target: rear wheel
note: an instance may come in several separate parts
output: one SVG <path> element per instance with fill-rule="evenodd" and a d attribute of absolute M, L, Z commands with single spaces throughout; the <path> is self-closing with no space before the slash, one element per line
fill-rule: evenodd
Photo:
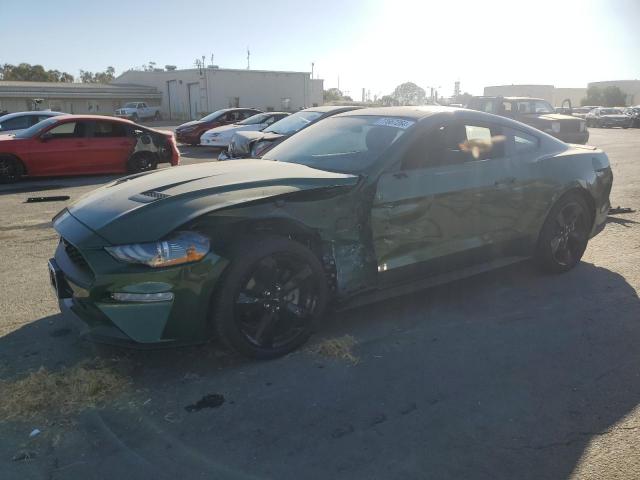
<path fill-rule="evenodd" d="M 263 237 L 262 239 L 246 242 L 238 246 L 223 281 L 222 287 L 215 296 L 212 311 L 212 317 L 221 340 L 229 347 L 249 357 L 264 359 L 279 357 L 294 350 L 307 341 L 324 310 L 327 299 L 327 288 L 323 268 L 319 260 L 309 249 L 297 242 L 281 237 Z"/>
<path fill-rule="evenodd" d="M 128 162 L 127 167 L 128 172 L 133 173 L 137 173 L 147 171 L 155 170 L 157 167 L 158 160 L 155 154 L 147 152 L 143 152 L 132 156 Z"/>
<path fill-rule="evenodd" d="M 139 118 L 137 114 L 135 112 L 131 117 L 131 119 L 132 121 L 137 123 L 139 120 Z"/>
<path fill-rule="evenodd" d="M 12 183 L 18 181 L 24 172 L 24 168 L 21 162 L 17 159 L 10 157 L 0 157 L 0 183 Z"/>
<path fill-rule="evenodd" d="M 161 119 L 160 114 L 161 113 L 157 112 L 155 113 L 153 118 L 157 121 Z"/>
<path fill-rule="evenodd" d="M 571 193 L 561 198 L 552 209 L 544 224 L 539 237 L 536 255 L 537 261 L 543 270 L 554 273 L 563 273 L 573 268 L 581 259 L 587 246 L 591 223 L 591 217 L 587 203 L 580 195 Z"/>

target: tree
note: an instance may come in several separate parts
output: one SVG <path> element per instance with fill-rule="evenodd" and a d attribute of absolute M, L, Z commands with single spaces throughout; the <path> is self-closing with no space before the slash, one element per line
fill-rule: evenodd
<path fill-rule="evenodd" d="M 383 106 L 398 106 L 399 104 L 397 100 L 390 95 L 385 95 L 381 97 L 380 102 Z"/>
<path fill-rule="evenodd" d="M 399 105 L 421 105 L 425 103 L 426 93 L 424 89 L 412 82 L 406 82 L 396 87 L 391 97 L 397 101 Z"/>
<path fill-rule="evenodd" d="M 80 79 L 82 83 L 110 83 L 115 77 L 115 71 L 114 67 L 110 66 L 103 72 L 95 72 L 95 73 L 88 71 L 80 70 Z"/>
<path fill-rule="evenodd" d="M 327 90 L 324 90 L 323 94 L 323 98 L 324 102 L 330 102 L 343 100 L 343 93 L 337 88 L 331 88 Z"/>
<path fill-rule="evenodd" d="M 68 73 L 55 70 L 45 70 L 43 66 L 39 65 L 31 65 L 27 63 L 20 63 L 19 65 L 5 64 L 0 67 L 0 79 L 7 81 L 30 81 L 53 82 L 74 82 L 74 77 Z"/>
<path fill-rule="evenodd" d="M 587 90 L 587 96 L 581 100 L 581 105 L 593 105 L 609 107 L 620 106 L 626 105 L 626 95 L 618 86 L 608 86 L 603 89 L 597 86 L 590 86 Z"/>

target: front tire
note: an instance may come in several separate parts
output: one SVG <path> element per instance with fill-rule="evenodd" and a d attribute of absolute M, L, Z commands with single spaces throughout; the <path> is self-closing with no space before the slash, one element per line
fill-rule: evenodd
<path fill-rule="evenodd" d="M 570 193 L 560 198 L 551 210 L 543 226 L 539 236 L 536 254 L 537 263 L 543 270 L 552 273 L 563 273 L 572 269 L 581 259 L 587 246 L 591 225 L 591 216 L 586 201 L 578 193 Z"/>
<path fill-rule="evenodd" d="M 14 158 L 10 157 L 0 157 L 0 184 L 4 184 L 13 183 L 17 181 L 21 178 L 24 173 L 24 167 L 20 161 Z"/>
<path fill-rule="evenodd" d="M 213 299 L 211 314 L 219 337 L 226 346 L 246 356 L 259 359 L 270 359 L 284 355 L 298 348 L 308 340 L 324 311 L 327 301 L 327 286 L 323 267 L 316 255 L 303 245 L 287 238 L 274 235 L 239 243 L 231 257 L 231 263 L 223 279 L 222 286 Z"/>
<path fill-rule="evenodd" d="M 127 163 L 127 171 L 130 173 L 138 173 L 157 169 L 158 160 L 156 155 L 149 153 L 140 153 L 131 157 Z"/>

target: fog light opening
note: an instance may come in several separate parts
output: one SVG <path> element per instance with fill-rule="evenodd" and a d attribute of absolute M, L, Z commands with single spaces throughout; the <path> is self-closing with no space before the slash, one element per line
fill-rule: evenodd
<path fill-rule="evenodd" d="M 111 299 L 122 302 L 141 302 L 146 303 L 171 301 L 175 298 L 173 292 L 147 293 L 136 293 L 116 292 L 111 294 Z"/>

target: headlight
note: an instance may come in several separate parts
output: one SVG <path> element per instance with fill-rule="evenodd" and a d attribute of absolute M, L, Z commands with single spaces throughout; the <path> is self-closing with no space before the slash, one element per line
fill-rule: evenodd
<path fill-rule="evenodd" d="M 170 266 L 193 262 L 200 260 L 209 252 L 210 242 L 208 238 L 196 232 L 184 231 L 174 233 L 165 239 L 157 242 L 144 243 L 109 247 L 105 247 L 106 251 L 116 259 L 127 263 L 144 264 L 154 268 Z"/>
<path fill-rule="evenodd" d="M 552 132 L 557 133 L 559 133 L 561 129 L 561 125 L 560 122 L 552 122 L 551 124 L 551 128 Z"/>

